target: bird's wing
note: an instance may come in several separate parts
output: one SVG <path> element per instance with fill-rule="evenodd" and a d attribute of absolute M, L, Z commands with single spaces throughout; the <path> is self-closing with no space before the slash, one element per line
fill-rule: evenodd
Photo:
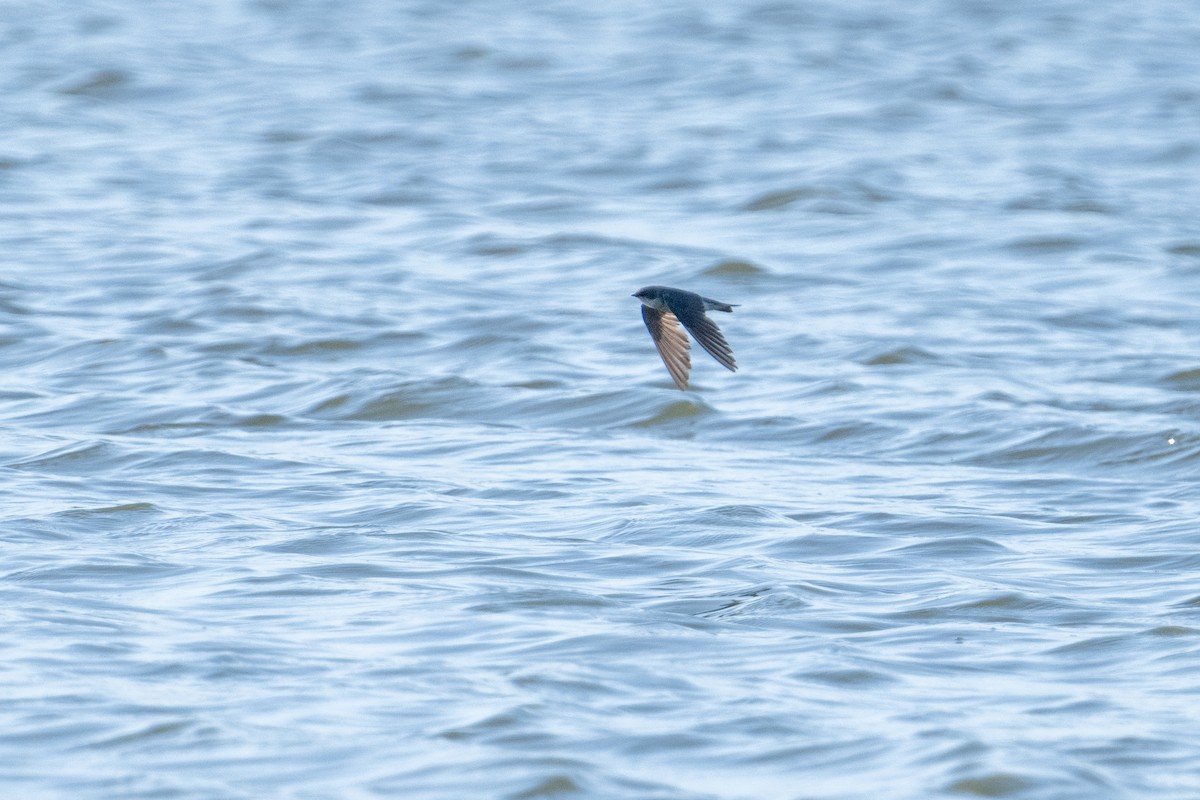
<path fill-rule="evenodd" d="M 687 330 L 714 359 L 731 371 L 737 370 L 732 351 L 719 328 L 704 312 L 702 301 L 698 296 L 695 303 L 669 303 L 670 310 L 679 320 Z"/>
<path fill-rule="evenodd" d="M 678 388 L 682 390 L 687 388 L 690 365 L 690 342 L 680 326 L 675 315 L 669 311 L 661 311 L 642 305 L 643 318 L 657 349 L 659 354 Z"/>

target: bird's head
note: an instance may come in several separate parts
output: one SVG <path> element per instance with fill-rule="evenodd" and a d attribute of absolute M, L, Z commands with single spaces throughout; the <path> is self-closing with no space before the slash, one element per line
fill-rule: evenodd
<path fill-rule="evenodd" d="M 659 287 L 653 286 L 641 288 L 631 296 L 636 298 L 645 305 L 652 308 L 659 309 L 663 306 L 661 293 Z"/>

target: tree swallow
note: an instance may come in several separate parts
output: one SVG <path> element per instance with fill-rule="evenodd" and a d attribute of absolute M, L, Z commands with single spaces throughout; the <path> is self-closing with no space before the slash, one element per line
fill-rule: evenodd
<path fill-rule="evenodd" d="M 642 302 L 642 315 L 659 354 L 678 388 L 682 390 L 687 388 L 690 366 L 689 339 L 680 327 L 679 322 L 717 362 L 734 372 L 737 368 L 731 349 L 718 327 L 704 312 L 711 310 L 732 312 L 734 305 L 719 302 L 685 290 L 661 286 L 648 286 L 631 295 Z"/>

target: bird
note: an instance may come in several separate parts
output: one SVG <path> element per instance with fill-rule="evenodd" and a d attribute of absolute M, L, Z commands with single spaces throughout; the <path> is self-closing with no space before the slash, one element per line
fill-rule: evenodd
<path fill-rule="evenodd" d="M 738 370 L 732 351 L 719 328 L 704 312 L 711 310 L 731 312 L 736 304 L 723 303 L 686 290 L 656 285 L 642 288 L 632 295 L 642 303 L 642 316 L 660 356 L 679 390 L 687 389 L 691 363 L 689 353 L 690 345 L 688 337 L 680 327 L 680 323 L 717 362 L 731 371 Z"/>

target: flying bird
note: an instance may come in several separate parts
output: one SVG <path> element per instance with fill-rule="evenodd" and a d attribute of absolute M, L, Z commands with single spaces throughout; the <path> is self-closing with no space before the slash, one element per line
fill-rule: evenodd
<path fill-rule="evenodd" d="M 711 310 L 731 312 L 735 304 L 722 303 L 685 290 L 661 286 L 648 286 L 633 294 L 642 304 L 642 316 L 663 362 L 678 388 L 682 390 L 687 388 L 691 363 L 689 354 L 690 344 L 688 337 L 680 327 L 680 323 L 718 363 L 735 372 L 737 368 L 731 349 L 719 328 L 704 312 Z"/>

